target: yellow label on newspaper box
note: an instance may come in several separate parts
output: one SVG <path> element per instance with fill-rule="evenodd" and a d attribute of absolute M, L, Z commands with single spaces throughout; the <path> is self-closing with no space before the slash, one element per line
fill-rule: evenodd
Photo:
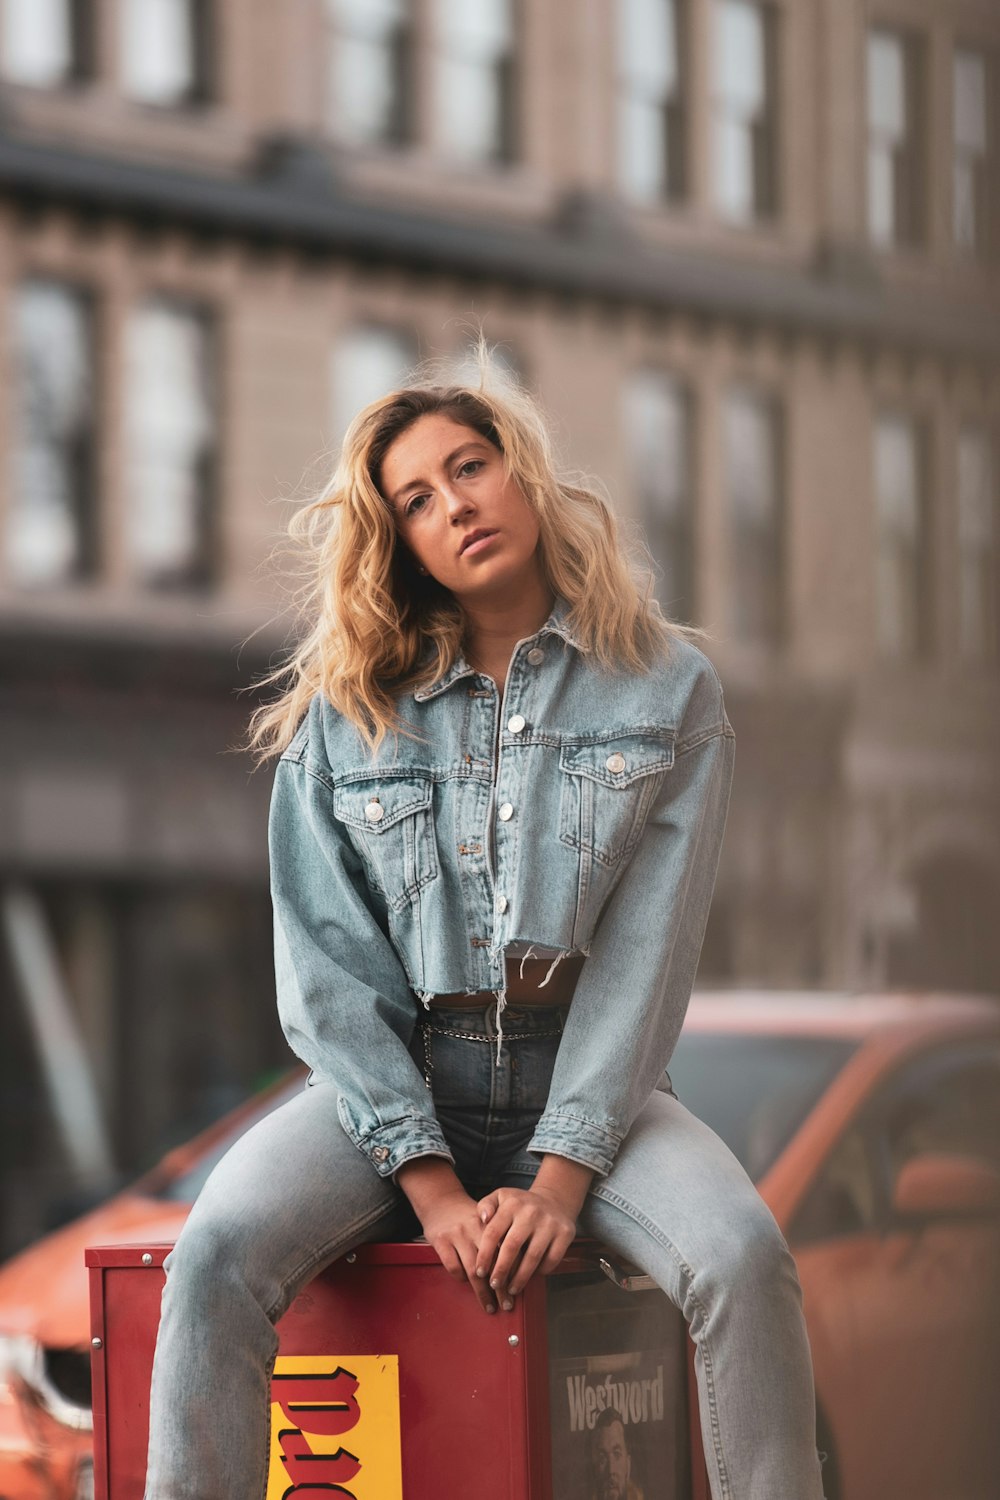
<path fill-rule="evenodd" d="M 402 1500 L 398 1355 L 338 1356 L 282 1356 L 276 1360 L 272 1382 L 270 1457 L 266 1500 L 314 1500 L 318 1496 L 348 1500 Z"/>

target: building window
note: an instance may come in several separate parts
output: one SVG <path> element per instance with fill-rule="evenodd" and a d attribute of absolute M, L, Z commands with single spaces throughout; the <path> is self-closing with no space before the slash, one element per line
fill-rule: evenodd
<path fill-rule="evenodd" d="M 877 420 L 875 436 L 876 572 L 876 629 L 879 649 L 884 656 L 913 659 L 925 651 L 929 601 L 927 595 L 927 535 L 922 474 L 922 440 L 917 424 L 909 418 L 887 415 Z"/>
<path fill-rule="evenodd" d="M 780 475 L 781 427 L 778 408 L 772 399 L 746 387 L 731 389 L 726 399 L 724 424 L 730 546 L 729 608 L 731 628 L 738 639 L 773 645 L 779 643 L 784 633 L 784 595 L 783 499 Z"/>
<path fill-rule="evenodd" d="M 134 100 L 155 105 L 175 106 L 206 98 L 209 93 L 209 25 L 208 0 L 121 0 L 120 18 L 121 74 L 124 91 Z"/>
<path fill-rule="evenodd" d="M 409 0 L 325 0 L 328 29 L 328 120 L 337 137 L 352 143 L 401 144 L 412 136 L 412 32 Z"/>
<path fill-rule="evenodd" d="M 1000 508 L 994 447 L 987 430 L 968 426 L 960 432 L 958 443 L 958 485 L 959 644 L 962 655 L 973 660 L 995 661 L 1000 653 L 1000 610 L 997 605 L 1000 586 Z"/>
<path fill-rule="evenodd" d="M 147 585 L 197 584 L 207 582 L 211 569 L 211 529 L 215 471 L 215 409 L 211 329 L 201 311 L 158 299 L 151 299 L 134 310 L 127 326 L 124 375 L 125 397 L 126 552 L 133 577 Z"/>
<path fill-rule="evenodd" d="M 919 188 L 918 122 L 921 116 L 918 106 L 918 64 L 916 43 L 896 33 L 876 30 L 869 33 L 867 55 L 868 137 L 868 223 L 872 241 L 884 245 L 917 243 L 921 238 L 922 209 Z"/>
<path fill-rule="evenodd" d="M 991 72 L 985 53 L 958 48 L 953 59 L 953 232 L 955 245 L 983 256 L 991 248 L 990 197 L 991 158 L 988 80 Z"/>
<path fill-rule="evenodd" d="M 720 0 L 716 13 L 717 28 L 714 75 L 714 183 L 717 206 L 729 219 L 747 221 L 774 214 L 777 204 L 777 159 L 775 85 L 775 19 L 771 9 L 748 0 Z"/>
<path fill-rule="evenodd" d="M 363 407 L 398 387 L 417 358 L 416 340 L 404 330 L 372 324 L 345 330 L 337 339 L 332 355 L 331 370 L 332 420 L 334 443 L 339 446 L 350 422 Z"/>
<path fill-rule="evenodd" d="M 434 145 L 444 153 L 469 161 L 509 161 L 516 155 L 515 125 L 513 0 L 434 0 L 434 60 L 433 67 Z"/>
<path fill-rule="evenodd" d="M 678 0 L 617 0 L 618 107 L 618 179 L 624 190 L 637 199 L 648 201 L 679 199 L 684 192 L 684 155 L 680 26 Z"/>
<path fill-rule="evenodd" d="M 81 0 L 2 0 L 0 40 L 3 76 L 14 82 L 43 87 L 55 86 L 85 75 L 89 70 L 90 58 Z"/>
<path fill-rule="evenodd" d="M 12 582 L 32 585 L 65 582 L 90 573 L 94 559 L 94 413 L 92 312 L 87 295 L 57 282 L 33 280 L 22 283 L 14 295 L 11 481 L 6 540 L 7 573 Z"/>
<path fill-rule="evenodd" d="M 686 391 L 670 376 L 661 370 L 645 369 L 634 372 L 625 387 L 624 427 L 639 517 L 658 572 L 657 595 L 665 613 L 671 618 L 691 623 L 695 618 L 694 532 L 694 499 L 690 451 L 690 404 Z"/>

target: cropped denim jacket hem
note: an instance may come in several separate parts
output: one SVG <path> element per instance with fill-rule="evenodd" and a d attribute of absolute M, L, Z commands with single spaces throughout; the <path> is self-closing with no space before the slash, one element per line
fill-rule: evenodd
<path fill-rule="evenodd" d="M 354 725 L 318 693 L 276 769 L 268 826 L 279 1017 L 292 1050 L 340 1090 L 344 1128 L 383 1176 L 418 1154 L 449 1155 L 424 1078 L 409 1050 L 419 1009 L 441 993 L 495 994 L 502 1022 L 508 962 L 538 952 L 551 960 L 544 982 L 567 954 L 586 955 L 560 1041 L 547 1104 L 531 1148 L 572 1157 L 604 1175 L 641 1107 L 662 1083 L 689 1001 L 711 902 L 729 803 L 735 743 L 718 674 L 708 657 L 685 639 L 673 639 L 648 672 L 601 671 L 578 641 L 566 601 L 558 597 L 547 622 L 513 648 L 503 692 L 459 655 L 442 678 L 399 699 L 400 714 L 415 736 L 388 737 L 374 756 Z"/>

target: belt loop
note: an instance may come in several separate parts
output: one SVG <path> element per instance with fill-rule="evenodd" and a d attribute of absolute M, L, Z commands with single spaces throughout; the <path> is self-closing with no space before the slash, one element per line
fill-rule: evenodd
<path fill-rule="evenodd" d="M 496 1028 L 498 1001 L 494 998 L 486 1008 L 484 1014 L 487 1036 L 490 1041 L 496 1040 L 497 1032 Z"/>

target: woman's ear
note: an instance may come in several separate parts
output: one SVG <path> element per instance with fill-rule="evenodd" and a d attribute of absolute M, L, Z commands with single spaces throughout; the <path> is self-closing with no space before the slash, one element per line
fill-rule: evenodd
<path fill-rule="evenodd" d="M 411 549 L 401 538 L 397 538 L 397 557 L 405 562 L 417 572 L 422 575 L 427 575 L 428 571 L 418 560 L 416 556 Z"/>

